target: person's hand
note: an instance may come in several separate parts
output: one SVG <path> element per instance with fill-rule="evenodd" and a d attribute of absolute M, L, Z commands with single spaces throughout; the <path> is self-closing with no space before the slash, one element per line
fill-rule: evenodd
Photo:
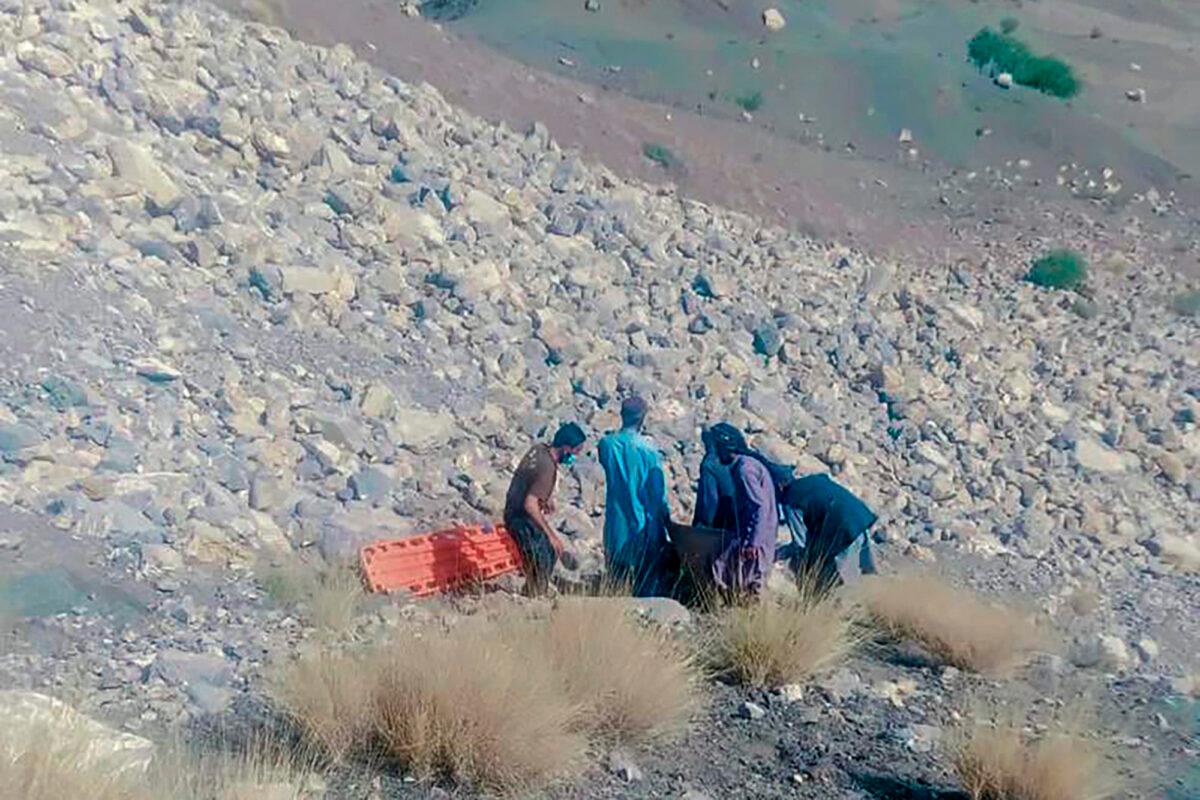
<path fill-rule="evenodd" d="M 542 507 L 543 513 L 552 514 L 556 512 L 556 505 L 555 500 L 551 497 L 542 501 Z"/>
<path fill-rule="evenodd" d="M 551 532 L 548 534 L 548 538 L 559 559 L 561 559 L 564 551 L 563 545 L 558 535 Z"/>

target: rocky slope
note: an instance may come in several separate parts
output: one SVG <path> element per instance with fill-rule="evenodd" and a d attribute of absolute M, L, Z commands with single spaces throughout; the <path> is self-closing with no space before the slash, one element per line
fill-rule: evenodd
<path fill-rule="evenodd" d="M 728 418 L 781 457 L 834 473 L 882 511 L 884 561 L 961 562 L 976 582 L 1032 594 L 1031 603 L 1055 613 L 1079 585 L 1100 589 L 1106 634 L 1131 644 L 1149 633 L 1163 640 L 1164 675 L 1194 655 L 1200 559 L 1200 356 L 1197 320 L 1174 316 L 1161 300 L 1182 278 L 1138 263 L 1134 231 L 1113 255 L 1108 232 L 1080 245 L 1098 262 L 1086 296 L 1037 289 L 1019 279 L 1046 241 L 992 242 L 988 261 L 892 264 L 625 181 L 560 150 L 541 129 L 511 131 L 455 111 L 431 87 L 406 85 L 357 62 L 346 48 L 318 49 L 188 0 L 161 3 L 0 1 L 0 352 L 0 496 L 5 550 L 33 552 L 46 540 L 167 605 L 151 625 L 170 627 L 176 654 L 162 661 L 163 642 L 87 640 L 88 611 L 47 624 L 73 630 L 64 649 L 15 647 L 4 664 L 11 683 L 43 661 L 91 648 L 84 685 L 124 680 L 155 662 L 158 678 L 226 670 L 201 658 L 259 660 L 231 644 L 264 635 L 262 620 L 178 600 L 180 585 L 245 573 L 262 555 L 314 547 L 329 560 L 351 555 L 364 540 L 497 515 L 512 465 L 537 434 L 569 418 L 599 433 L 614 423 L 615 398 L 635 390 L 655 401 L 653 433 L 665 450 L 676 509 L 689 510 L 703 424 Z M 602 474 L 587 458 L 559 486 L 572 575 L 597 571 Z M 229 698 L 191 691 L 189 708 L 221 707 Z M 236 583 L 214 591 L 226 599 L 246 590 Z M 110 614 L 95 624 L 120 637 Z M 1131 668 L 1129 655 L 1106 665 Z"/>

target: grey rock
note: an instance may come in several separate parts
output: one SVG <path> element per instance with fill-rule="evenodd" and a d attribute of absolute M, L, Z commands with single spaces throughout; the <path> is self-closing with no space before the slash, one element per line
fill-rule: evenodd
<path fill-rule="evenodd" d="M 640 782 L 645 779 L 644 773 L 628 751 L 621 749 L 617 749 L 610 752 L 608 758 L 608 767 L 609 771 L 623 780 L 630 783 Z"/>
<path fill-rule="evenodd" d="M 355 499 L 381 504 L 387 502 L 394 488 L 394 482 L 388 474 L 376 467 L 367 467 L 352 476 L 349 481 L 349 487 L 352 491 Z"/>
<path fill-rule="evenodd" d="M 0 454 L 12 455 L 41 443 L 42 437 L 35 428 L 23 423 L 14 423 L 8 424 L 0 423 Z"/>
<path fill-rule="evenodd" d="M 766 709 L 759 705 L 750 701 L 743 701 L 738 708 L 738 715 L 743 718 L 753 721 L 763 719 L 766 715 Z"/>

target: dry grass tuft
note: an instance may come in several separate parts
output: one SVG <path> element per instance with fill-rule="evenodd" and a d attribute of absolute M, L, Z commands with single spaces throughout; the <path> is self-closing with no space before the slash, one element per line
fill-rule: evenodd
<path fill-rule="evenodd" d="M 318 796 L 307 788 L 312 778 L 307 769 L 292 762 L 281 748 L 253 747 L 237 754 L 224 752 L 202 753 L 176 743 L 158 748 L 149 767 L 125 766 L 97 754 L 89 730 L 56 724 L 13 726 L 0 732 L 0 797 L 18 800 L 63 800 L 70 797 L 91 800 L 252 800 L 305 800 Z"/>
<path fill-rule="evenodd" d="M 383 657 L 376 699 L 380 739 L 391 757 L 422 779 L 442 777 L 496 791 L 511 791 L 530 787 L 571 769 L 586 750 L 586 738 L 572 729 L 579 710 L 563 692 L 557 675 L 549 664 L 514 646 L 513 622 L 493 626 L 466 624 L 448 634 L 431 636 L 394 646 Z"/>
<path fill-rule="evenodd" d="M 1004 674 L 1024 664 L 1044 642 L 1042 634 L 1027 616 L 1012 609 L 987 603 L 971 592 L 954 587 L 933 576 L 910 575 L 889 578 L 873 577 L 863 581 L 857 593 L 876 624 L 891 638 L 914 640 L 939 661 L 959 668 L 992 675 Z"/>
<path fill-rule="evenodd" d="M 768 597 L 750 606 L 732 608 L 724 612 L 718 622 L 711 653 L 716 668 L 749 685 L 774 687 L 801 682 L 842 662 L 859 643 L 854 609 L 829 593 L 818 589 L 814 581 L 801 579 L 797 595 L 780 598 Z"/>
<path fill-rule="evenodd" d="M 569 697 L 585 710 L 581 718 L 584 729 L 602 739 L 629 741 L 646 740 L 679 732 L 698 706 L 699 669 L 694 657 L 664 632 L 639 625 L 631 616 L 625 603 L 603 599 L 561 601 L 543 626 L 535 626 L 531 634 L 537 637 L 560 676 Z"/>
<path fill-rule="evenodd" d="M 468 620 L 445 632 L 431 633 L 391 644 L 366 656 L 310 653 L 284 669 L 272 687 L 277 705 L 296 721 L 308 741 L 329 757 L 388 761 L 423 780 L 447 779 L 497 793 L 526 790 L 577 767 L 591 736 L 606 742 L 648 739 L 679 730 L 697 704 L 697 671 L 690 656 L 664 636 L 638 626 L 618 600 L 565 600 L 547 615 L 531 617 L 512 611 L 494 618 Z"/>
<path fill-rule="evenodd" d="M 375 729 L 374 708 L 374 691 L 379 679 L 379 666 L 377 661 L 331 652 L 317 652 L 292 662 L 278 674 L 270 686 L 270 693 L 278 705 L 302 730 L 307 740 L 326 756 L 338 762 L 368 745 Z"/>
<path fill-rule="evenodd" d="M 325 631 L 340 632 L 350 628 L 366 596 L 359 573 L 354 566 L 317 567 L 299 558 L 287 558 L 275 563 L 267 563 L 257 567 L 258 581 L 263 590 L 279 604 L 299 607 L 312 624 Z"/>
<path fill-rule="evenodd" d="M 953 755 L 953 766 L 963 787 L 973 800 L 1102 800 L 1113 796 L 1120 790 L 1117 781 L 1108 769 L 1102 752 L 1097 745 L 1069 734 L 1054 734 L 1035 740 L 1028 739 L 1017 727 L 1005 726 L 993 728 L 980 726 L 969 730 L 957 746 Z"/>
<path fill-rule="evenodd" d="M 0 796 L 31 800 L 62 800 L 66 798 L 88 798 L 92 800 L 149 800 L 149 796 L 137 775 L 113 770 L 111 766 L 90 757 L 91 743 L 82 735 L 64 735 L 51 726 L 25 727 L 18 738 L 11 729 L 0 732 L 0 787 L 4 787 Z"/>

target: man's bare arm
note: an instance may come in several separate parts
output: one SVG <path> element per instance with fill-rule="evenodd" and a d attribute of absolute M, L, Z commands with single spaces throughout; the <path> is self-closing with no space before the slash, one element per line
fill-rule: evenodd
<path fill-rule="evenodd" d="M 542 509 L 542 504 L 539 498 L 532 494 L 528 494 L 525 499 L 523 507 L 525 512 L 538 528 L 544 533 L 555 550 L 561 555 L 562 551 L 562 545 L 556 533 L 546 519 Z"/>

